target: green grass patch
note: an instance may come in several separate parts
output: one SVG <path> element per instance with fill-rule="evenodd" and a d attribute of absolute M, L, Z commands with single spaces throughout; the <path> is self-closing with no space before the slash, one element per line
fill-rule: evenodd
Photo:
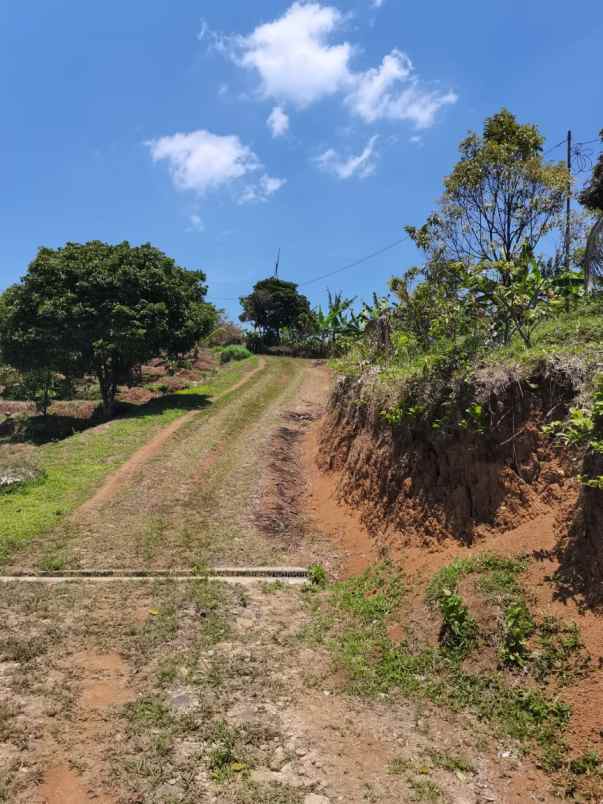
<path fill-rule="evenodd" d="M 519 589 L 517 578 L 526 568 L 526 562 L 520 559 L 510 559 L 486 553 L 466 558 L 459 558 L 444 567 L 433 576 L 427 591 L 427 599 L 429 603 L 434 604 L 440 601 L 446 592 L 456 592 L 459 581 L 468 575 L 477 574 L 481 576 L 478 583 L 480 590 L 493 597 L 512 596 L 516 595 Z"/>
<path fill-rule="evenodd" d="M 404 581 L 391 565 L 381 564 L 362 575 L 329 587 L 322 601 L 309 604 L 320 627 L 306 630 L 306 638 L 322 631 L 322 640 L 330 649 L 337 664 L 345 670 L 351 691 L 364 696 L 386 694 L 395 690 L 414 700 L 427 700 L 456 712 L 468 712 L 490 725 L 494 734 L 519 740 L 527 750 L 536 750 L 545 766 L 554 769 L 563 765 L 566 748 L 563 742 L 563 731 L 570 717 L 570 707 L 545 690 L 517 683 L 516 679 L 501 671 L 475 673 L 464 670 L 459 655 L 443 646 L 418 648 L 405 642 L 394 644 L 387 635 L 388 616 L 400 608 L 404 592 Z M 516 591 L 516 576 L 523 570 L 524 563 L 491 555 L 484 555 L 456 561 L 436 574 L 429 589 L 429 596 L 433 602 L 448 598 L 463 576 L 481 570 L 496 573 L 492 586 L 498 592 Z M 459 766 L 451 770 L 468 770 Z"/>
<path fill-rule="evenodd" d="M 230 365 L 204 385 L 192 387 L 135 410 L 131 415 L 115 419 L 105 425 L 79 433 L 59 442 L 51 442 L 36 449 L 36 464 L 42 474 L 42 479 L 0 496 L 0 561 L 7 559 L 10 553 L 51 528 L 88 498 L 107 476 L 122 464 L 146 441 L 152 437 L 163 427 L 195 408 L 211 410 L 210 398 L 225 392 L 257 365 L 257 358 Z"/>

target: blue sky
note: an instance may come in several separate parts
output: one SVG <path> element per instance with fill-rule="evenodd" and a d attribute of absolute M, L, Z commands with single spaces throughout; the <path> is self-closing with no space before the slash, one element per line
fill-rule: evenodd
<path fill-rule="evenodd" d="M 152 242 L 188 268 L 203 268 L 208 276 L 210 299 L 237 316 L 237 298 L 271 271 L 277 247 L 282 249 L 281 276 L 302 283 L 397 240 L 404 224 L 421 224 L 441 193 L 442 179 L 454 163 L 460 138 L 505 104 L 523 121 L 538 122 L 550 148 L 571 128 L 577 141 L 594 139 L 603 125 L 603 82 L 601 78 L 603 6 L 599 0 L 584 0 L 568 7 L 548 1 L 403 3 L 398 0 L 340 0 L 333 2 L 135 0 L 88 3 L 51 0 L 25 5 L 0 1 L 2 114 L 0 132 L 0 288 L 19 279 L 40 245 L 58 246 L 69 240 Z M 370 262 L 303 289 L 314 303 L 324 300 L 326 286 L 362 298 L 384 290 L 388 278 L 419 261 L 413 244 L 406 243 Z"/>

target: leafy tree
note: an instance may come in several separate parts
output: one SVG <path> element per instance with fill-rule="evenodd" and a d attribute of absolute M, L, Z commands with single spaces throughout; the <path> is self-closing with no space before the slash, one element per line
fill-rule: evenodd
<path fill-rule="evenodd" d="M 598 215 L 588 235 L 583 261 L 586 288 L 591 290 L 596 280 L 601 281 L 603 277 L 603 152 L 599 157 L 590 181 L 579 195 L 579 200 L 585 207 Z M 603 143 L 603 130 L 601 130 L 600 136 Z"/>
<path fill-rule="evenodd" d="M 133 247 L 127 242 L 111 245 L 96 240 L 85 244 L 69 243 L 60 249 L 41 248 L 20 284 L 13 286 L 4 294 L 0 324 L 0 342 L 4 359 L 11 365 L 23 371 L 56 371 L 70 378 L 93 372 L 98 378 L 105 415 L 112 412 L 118 383 L 128 380 L 135 366 L 163 352 L 176 356 L 189 349 L 210 330 L 216 316 L 215 309 L 204 301 L 206 290 L 204 273 L 185 270 L 159 250 L 149 244 Z"/>
<path fill-rule="evenodd" d="M 402 277 L 393 277 L 388 285 L 397 298 L 395 313 L 396 325 L 413 336 L 420 348 L 429 349 L 438 339 L 452 339 L 474 333 L 476 321 L 468 314 L 467 301 L 458 273 L 450 269 L 436 277 L 431 272 L 419 267 L 409 269 Z"/>
<path fill-rule="evenodd" d="M 469 301 L 475 306 L 477 318 L 482 313 L 490 328 L 489 336 L 493 342 L 505 342 L 516 332 L 528 349 L 532 344 L 532 335 L 537 326 L 547 317 L 563 309 L 579 298 L 582 283 L 580 277 L 570 272 L 552 278 L 544 275 L 538 262 L 533 256 L 528 246 L 524 246 L 523 254 L 513 262 L 494 266 L 487 261 L 468 268 L 459 263 L 459 269 L 463 279 L 463 286 L 469 290 Z M 506 285 L 493 279 L 493 266 L 500 275 L 508 276 L 510 280 Z"/>
<path fill-rule="evenodd" d="M 590 182 L 584 188 L 579 196 L 580 203 L 592 211 L 597 212 L 603 212 L 603 153 L 601 153 L 595 166 L 593 172 Z M 599 135 L 603 143 L 603 128 Z"/>
<path fill-rule="evenodd" d="M 418 245 L 428 253 L 432 268 L 459 261 L 468 264 L 488 260 L 504 272 L 506 266 L 518 259 L 526 245 L 533 251 L 544 236 L 559 225 L 564 200 L 570 189 L 570 177 L 563 163 L 545 164 L 542 152 L 543 138 L 535 125 L 520 124 L 509 111 L 503 109 L 485 121 L 482 135 L 471 132 L 460 144 L 461 158 L 445 181 L 445 191 L 438 211 L 430 216 L 422 228 L 407 227 L 408 232 Z M 511 281 L 509 274 L 502 273 L 497 278 L 504 283 Z"/>
<path fill-rule="evenodd" d="M 298 330 L 307 330 L 312 321 L 312 313 L 308 299 L 298 292 L 296 283 L 285 281 L 273 276 L 256 283 L 251 294 L 240 298 L 240 302 L 243 308 L 243 312 L 240 316 L 240 320 L 244 322 L 250 321 L 270 342 L 279 343 L 283 329 Z"/>
<path fill-rule="evenodd" d="M 224 310 L 217 310 L 217 318 L 214 327 L 203 343 L 209 346 L 227 346 L 235 344 L 243 344 L 245 339 L 244 332 L 241 327 L 229 320 Z"/>

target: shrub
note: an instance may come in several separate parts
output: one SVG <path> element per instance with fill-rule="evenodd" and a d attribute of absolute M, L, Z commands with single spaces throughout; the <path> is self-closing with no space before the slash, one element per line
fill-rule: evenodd
<path fill-rule="evenodd" d="M 224 364 L 234 360 L 236 361 L 243 360 L 252 356 L 252 354 L 246 347 L 234 344 L 224 348 L 220 354 L 220 362 Z"/>
<path fill-rule="evenodd" d="M 477 638 L 477 625 L 459 595 L 445 588 L 439 601 L 439 605 L 443 620 L 441 638 L 442 644 L 453 653 L 462 656 L 466 655 L 474 644 Z"/>

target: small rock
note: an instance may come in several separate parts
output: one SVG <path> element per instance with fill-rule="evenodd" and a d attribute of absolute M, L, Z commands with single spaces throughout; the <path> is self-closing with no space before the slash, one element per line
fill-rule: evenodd
<path fill-rule="evenodd" d="M 330 800 L 327 797 L 312 793 L 305 796 L 304 800 L 304 804 L 330 804 Z"/>
<path fill-rule="evenodd" d="M 251 771 L 250 776 L 251 781 L 257 784 L 267 784 L 273 782 L 275 779 L 275 774 L 267 768 L 259 768 Z"/>
<path fill-rule="evenodd" d="M 291 763 L 287 763 L 278 775 L 279 780 L 286 785 L 293 787 L 293 788 L 305 786 L 305 783 L 294 769 Z"/>
<path fill-rule="evenodd" d="M 295 753 L 296 753 L 298 757 L 304 757 L 307 753 L 308 752 L 304 749 L 300 747 L 301 748 L 297 748 Z"/>
<path fill-rule="evenodd" d="M 269 765 L 270 769 L 274 771 L 280 771 L 285 764 L 287 760 L 286 754 L 283 748 L 280 745 L 275 751 L 271 758 Z"/>
<path fill-rule="evenodd" d="M 180 688 L 169 692 L 168 694 L 171 706 L 175 709 L 181 711 L 185 711 L 193 709 L 196 705 L 196 701 L 195 699 L 188 690 Z"/>

